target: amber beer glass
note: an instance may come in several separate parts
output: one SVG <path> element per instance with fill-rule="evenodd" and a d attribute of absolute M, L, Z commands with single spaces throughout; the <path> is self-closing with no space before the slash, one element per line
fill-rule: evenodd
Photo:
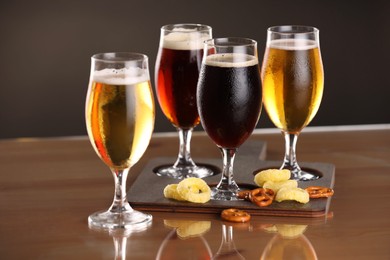
<path fill-rule="evenodd" d="M 179 134 L 180 145 L 178 157 L 173 166 L 159 167 L 156 174 L 162 176 L 167 176 L 180 179 L 187 177 L 198 177 L 203 178 L 213 174 L 212 170 L 204 166 L 196 165 L 191 157 L 190 150 L 190 142 L 193 129 L 199 124 L 199 116 L 196 104 L 196 90 L 203 50 L 203 41 L 207 39 L 211 38 L 212 30 L 210 26 L 197 24 L 174 24 L 162 26 L 161 31 L 160 41 L 155 70 L 155 75 L 157 95 L 160 106 L 164 114 L 177 130 Z"/>
<path fill-rule="evenodd" d="M 205 42 L 204 56 L 198 83 L 197 96 L 198 109 L 203 127 L 207 133 L 221 151 L 223 156 L 223 167 L 221 179 L 218 185 L 212 189 L 212 200 L 237 200 L 237 192 L 240 190 L 233 177 L 233 164 L 235 155 L 237 150 L 247 139 L 251 134 L 256 126 L 259 119 L 262 105 L 262 94 L 259 64 L 257 54 L 257 42 L 253 40 L 244 38 L 219 38 L 209 40 Z"/>
<path fill-rule="evenodd" d="M 149 143 L 154 127 L 155 109 L 149 74 L 147 55 L 134 53 L 104 53 L 91 56 L 91 72 L 86 101 L 86 123 L 88 135 L 94 150 L 104 163 L 111 169 L 115 182 L 115 197 L 109 210 L 97 212 L 89 216 L 88 221 L 91 228 L 110 228 L 143 229 L 150 224 L 152 216 L 132 209 L 127 200 L 126 193 L 126 180 L 131 167 L 141 158 Z"/>
<path fill-rule="evenodd" d="M 281 169 L 290 169 L 292 174 L 292 179 L 301 180 L 311 180 L 319 178 L 318 174 L 303 171 L 298 165 L 296 157 L 296 144 L 298 136 L 302 129 L 309 124 L 319 109 L 323 93 L 324 79 L 324 75 L 319 42 L 319 30 L 315 28 L 307 26 L 276 26 L 268 29 L 266 49 L 263 61 L 262 72 L 264 103 L 265 108 L 271 120 L 282 132 L 285 138 L 286 148 L 284 160 Z"/>

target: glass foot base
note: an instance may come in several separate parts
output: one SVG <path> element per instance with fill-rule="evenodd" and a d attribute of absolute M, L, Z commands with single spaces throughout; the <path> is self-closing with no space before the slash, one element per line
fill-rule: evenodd
<path fill-rule="evenodd" d="M 213 188 L 211 191 L 211 200 L 228 201 L 233 201 L 242 200 L 237 197 L 238 190 L 240 189 L 234 190 L 224 190 L 216 188 Z"/>
<path fill-rule="evenodd" d="M 156 175 L 161 176 L 173 178 L 177 179 L 181 179 L 191 177 L 203 178 L 215 175 L 216 174 L 213 169 L 205 167 L 199 166 L 178 167 L 174 166 L 162 166 L 155 170 Z"/>
<path fill-rule="evenodd" d="M 291 174 L 291 179 L 299 181 L 311 181 L 319 179 L 321 176 L 320 174 L 312 173 L 302 170 L 298 170 L 300 171 L 292 171 Z"/>
<path fill-rule="evenodd" d="M 140 231 L 145 229 L 151 224 L 152 220 L 152 215 L 144 213 L 134 210 L 129 212 L 125 212 L 117 213 L 109 211 L 100 211 L 94 213 L 88 217 L 88 223 L 91 228 L 100 229 L 114 229 L 119 228 L 128 229 L 136 231 Z"/>

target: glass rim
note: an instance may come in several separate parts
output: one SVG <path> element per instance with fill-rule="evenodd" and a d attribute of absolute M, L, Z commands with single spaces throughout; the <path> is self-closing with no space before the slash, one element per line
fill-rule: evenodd
<path fill-rule="evenodd" d="M 148 60 L 148 56 L 144 54 L 140 53 L 132 52 L 104 52 L 100 53 L 97 53 L 91 56 L 91 59 L 95 61 L 108 62 L 114 63 L 118 62 L 143 61 Z"/>
<path fill-rule="evenodd" d="M 212 30 L 212 27 L 208 25 L 196 23 L 178 23 L 176 24 L 167 24 L 162 26 L 161 29 L 162 30 L 169 32 L 174 32 L 172 31 L 183 33 L 190 33 L 206 31 Z M 191 27 L 194 29 L 198 29 L 194 31 L 183 30 L 179 30 L 179 28 L 183 28 L 187 26 L 190 27 Z"/>
<path fill-rule="evenodd" d="M 219 38 L 212 38 L 204 41 L 204 44 L 208 46 L 225 47 L 244 46 L 253 46 L 257 45 L 257 41 L 250 38 L 240 37 L 223 37 Z"/>
<path fill-rule="evenodd" d="M 319 29 L 315 27 L 311 26 L 303 25 L 279 25 L 277 26 L 272 26 L 267 29 L 268 32 L 277 34 L 286 35 L 295 35 L 299 34 L 300 35 L 318 33 L 319 31 Z"/>

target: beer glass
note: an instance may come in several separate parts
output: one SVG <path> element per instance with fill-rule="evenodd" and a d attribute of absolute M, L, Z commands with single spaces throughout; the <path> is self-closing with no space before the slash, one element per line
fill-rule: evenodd
<path fill-rule="evenodd" d="M 283 256 L 289 255 L 288 259 L 291 259 L 319 260 L 318 259 L 316 252 L 312 244 L 304 234 L 299 234 L 295 236 L 285 236 L 282 234 L 276 234 L 268 243 L 265 248 L 261 255 L 260 260 L 274 259 L 279 259 Z"/>
<path fill-rule="evenodd" d="M 233 177 L 233 165 L 236 152 L 242 143 L 243 144 L 253 131 L 259 119 L 262 105 L 262 94 L 259 64 L 257 54 L 257 42 L 253 40 L 244 38 L 218 38 L 205 41 L 204 56 L 202 63 L 201 72 L 199 77 L 197 93 L 197 103 L 202 125 L 209 136 L 222 152 L 223 158 L 223 167 L 221 179 L 217 186 L 212 189 L 212 200 L 238 200 L 237 195 L 239 188 Z"/>
<path fill-rule="evenodd" d="M 244 258 L 237 249 L 233 238 L 233 234 L 234 230 L 232 225 L 222 224 L 222 238 L 220 246 L 218 250 L 213 256 L 212 260 L 225 259 L 233 259 L 238 260 L 240 259 L 245 260 L 245 256 Z M 239 224 L 243 224 L 245 223 L 241 223 Z"/>
<path fill-rule="evenodd" d="M 149 143 L 154 128 L 155 112 L 154 101 L 150 81 L 147 56 L 135 53 L 103 53 L 92 56 L 90 78 L 86 101 L 86 123 L 88 135 L 94 150 L 103 162 L 111 169 L 115 182 L 115 191 L 113 203 L 108 210 L 97 212 L 89 216 L 88 221 L 90 226 L 96 228 L 123 228 L 135 230 L 143 229 L 152 221 L 152 216 L 132 209 L 128 202 L 126 195 L 126 182 L 130 169 L 143 155 Z"/>
<path fill-rule="evenodd" d="M 262 73 L 264 104 L 266 110 L 271 120 L 283 133 L 285 140 L 285 154 L 283 164 L 280 169 L 291 169 L 292 179 L 301 180 L 301 181 L 312 180 L 319 178 L 317 174 L 304 171 L 299 167 L 296 157 L 296 143 L 299 134 L 306 125 L 308 125 L 318 111 L 322 97 L 324 81 L 324 75 L 319 43 L 319 30 L 315 28 L 307 26 L 277 26 L 268 28 L 266 48 L 262 68 Z"/>
<path fill-rule="evenodd" d="M 196 90 L 203 50 L 203 41 L 207 39 L 211 38 L 212 30 L 210 26 L 197 24 L 174 24 L 162 26 L 161 31 L 160 41 L 155 70 L 155 75 L 157 95 L 160 106 L 164 114 L 177 130 L 179 135 L 180 144 L 178 157 L 173 166 L 159 167 L 157 171 L 157 175 L 162 176 L 166 176 L 179 179 L 187 177 L 197 177 L 201 178 L 213 175 L 213 171 L 205 166 L 196 165 L 191 157 L 190 150 L 190 142 L 193 129 L 199 124 L 199 116 L 196 105 Z"/>

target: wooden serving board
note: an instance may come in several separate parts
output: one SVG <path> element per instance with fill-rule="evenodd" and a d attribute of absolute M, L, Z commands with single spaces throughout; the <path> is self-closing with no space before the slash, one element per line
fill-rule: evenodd
<path fill-rule="evenodd" d="M 174 162 L 176 158 L 168 157 L 159 157 L 151 160 L 145 167 L 128 192 L 128 198 L 132 207 L 139 210 L 144 210 L 170 212 L 211 213 L 220 213 L 222 209 L 231 208 L 239 208 L 245 210 L 253 215 L 280 216 L 311 217 L 320 217 L 326 215 L 330 204 L 330 198 L 312 199 L 308 204 L 302 204 L 294 201 L 274 202 L 269 207 L 259 207 L 248 201 L 212 201 L 202 204 L 176 201 L 164 198 L 163 191 L 166 185 L 180 182 L 180 180 L 167 177 L 163 177 L 157 176 L 154 172 L 155 169 L 162 165 Z M 244 152 L 241 156 L 236 157 L 234 165 L 234 178 L 240 187 L 247 188 L 256 188 L 254 181 L 254 174 L 261 169 L 278 168 L 282 162 L 270 161 L 263 161 L 258 158 L 257 153 L 251 155 Z M 322 176 L 319 180 L 299 182 L 299 187 L 304 188 L 308 186 L 317 186 L 334 187 L 335 168 L 333 164 L 319 163 L 305 163 L 301 162 L 300 166 L 305 169 L 312 169 Z M 222 169 L 222 159 L 203 159 L 196 160 L 204 164 L 210 164 Z M 203 179 L 211 186 L 216 185 L 221 177 L 221 173 Z"/>

